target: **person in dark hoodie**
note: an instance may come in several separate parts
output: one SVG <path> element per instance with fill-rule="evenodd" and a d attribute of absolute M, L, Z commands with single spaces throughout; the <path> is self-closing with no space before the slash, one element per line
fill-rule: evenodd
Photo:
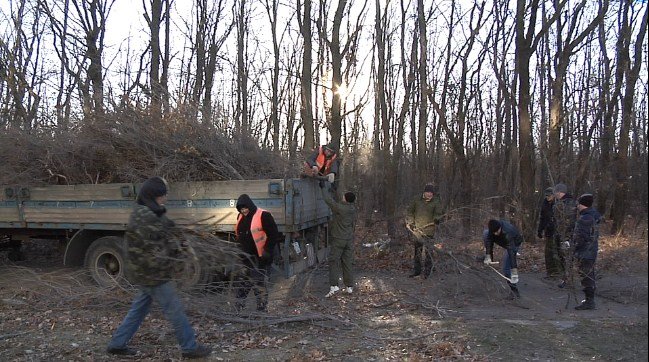
<path fill-rule="evenodd" d="M 594 199 L 592 194 L 584 194 L 579 197 L 577 206 L 579 214 L 576 222 L 572 239 L 573 255 L 577 262 L 579 275 L 581 278 L 581 283 L 586 299 L 574 308 L 577 310 L 588 310 L 595 309 L 595 302 L 594 298 L 596 286 L 595 264 L 598 252 L 598 236 L 599 238 L 598 226 L 602 219 L 600 213 L 592 207 Z M 570 248 L 570 245 L 564 245 L 564 248 Z"/>
<path fill-rule="evenodd" d="M 272 215 L 268 211 L 258 208 L 247 194 L 241 194 L 238 199 L 236 205 L 239 214 L 235 228 L 235 235 L 240 247 L 246 254 L 243 263 L 247 268 L 247 274 L 239 284 L 236 294 L 237 301 L 236 306 L 237 311 L 244 310 L 246 299 L 251 289 L 254 289 L 258 311 L 266 312 L 268 303 L 268 279 L 270 275 L 274 248 L 282 240 L 282 236 Z"/>
<path fill-rule="evenodd" d="M 179 251 L 176 244 L 170 241 L 169 232 L 175 223 L 166 217 L 167 183 L 160 177 L 152 177 L 145 181 L 141 187 L 125 233 L 126 259 L 126 273 L 130 282 L 138 286 L 139 292 L 133 301 L 130 309 L 123 321 L 114 333 L 107 347 L 107 353 L 117 355 L 136 355 L 137 351 L 126 346 L 149 312 L 154 301 L 161 307 L 165 317 L 172 325 L 184 358 L 200 358 L 209 355 L 212 350 L 208 347 L 197 343 L 194 331 L 185 314 L 183 307 L 172 282 L 174 270 L 173 261 L 177 256 Z"/>
<path fill-rule="evenodd" d="M 566 184 L 560 183 L 553 187 L 555 201 L 553 207 L 553 213 L 555 224 L 554 242 L 553 246 L 557 246 L 557 254 L 559 259 L 557 265 L 560 267 L 558 276 L 562 278 L 558 286 L 562 289 L 565 285 L 566 275 L 566 260 L 565 253 L 567 252 L 560 247 L 565 241 L 569 242 L 572 237 L 577 215 L 577 206 L 574 197 L 569 193 Z"/>
<path fill-rule="evenodd" d="M 560 246 L 557 239 L 554 238 L 555 228 L 555 223 L 553 211 L 554 207 L 554 190 L 551 186 L 544 190 L 544 196 L 540 211 L 540 216 L 537 231 L 537 235 L 539 239 L 543 239 L 545 236 L 545 248 L 544 250 L 545 258 L 546 278 L 559 278 L 562 276 L 563 264 L 561 261 L 559 253 L 560 251 Z"/>
<path fill-rule="evenodd" d="M 517 253 L 523 240 L 522 236 L 515 226 L 505 220 L 496 220 L 492 219 L 488 221 L 487 228 L 483 233 L 483 240 L 485 248 L 485 256 L 483 262 L 486 265 L 499 264 L 493 261 L 493 246 L 496 244 L 504 248 L 505 252 L 503 259 L 503 275 L 508 278 L 508 284 L 515 298 L 519 298 L 520 294 L 517 285 L 519 278 L 517 266 Z"/>

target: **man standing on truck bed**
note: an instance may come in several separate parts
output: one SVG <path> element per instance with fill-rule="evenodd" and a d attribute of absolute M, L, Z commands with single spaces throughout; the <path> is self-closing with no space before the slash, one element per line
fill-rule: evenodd
<path fill-rule="evenodd" d="M 240 282 L 236 292 L 236 311 L 244 310 L 245 302 L 250 290 L 254 288 L 257 304 L 257 311 L 267 312 L 268 296 L 268 280 L 270 273 L 275 245 L 282 240 L 283 236 L 279 233 L 277 225 L 273 217 L 268 211 L 258 208 L 247 194 L 241 194 L 238 199 L 236 205 L 239 214 L 235 228 L 236 238 L 242 250 L 249 255 L 244 258 L 243 263 L 247 268 L 245 279 Z"/>
<path fill-rule="evenodd" d="M 160 305 L 166 318 L 172 325 L 184 358 L 200 358 L 211 354 L 211 348 L 197 343 L 194 331 L 184 312 L 182 304 L 177 294 L 173 283 L 174 261 L 179 251 L 175 243 L 170 242 L 169 231 L 175 224 L 165 216 L 166 210 L 165 205 L 167 198 L 167 182 L 160 177 L 152 177 L 143 183 L 139 192 L 125 232 L 126 252 L 126 271 L 129 281 L 138 286 L 139 292 L 133 301 L 130 309 L 123 321 L 114 333 L 107 349 L 107 353 L 117 355 L 137 355 L 136 351 L 126 346 L 129 342 L 150 310 L 153 300 Z"/>
<path fill-rule="evenodd" d="M 339 171 L 339 161 L 337 153 L 337 147 L 332 143 L 321 146 L 313 151 L 313 153 L 305 160 L 305 174 L 312 177 L 317 176 L 326 176 L 330 183 L 334 184 L 336 176 Z"/>

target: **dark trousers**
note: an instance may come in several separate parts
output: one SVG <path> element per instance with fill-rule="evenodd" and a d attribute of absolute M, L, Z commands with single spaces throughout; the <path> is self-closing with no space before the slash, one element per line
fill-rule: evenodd
<path fill-rule="evenodd" d="M 252 289 L 256 297 L 257 306 L 257 310 L 266 310 L 268 302 L 268 278 L 270 277 L 271 267 L 270 263 L 265 265 L 257 266 L 249 266 L 246 275 L 243 275 L 237 284 L 236 296 L 237 300 L 237 309 L 241 310 L 245 305 L 245 300 Z"/>
<path fill-rule="evenodd" d="M 545 262 L 546 272 L 547 276 L 558 277 L 563 277 L 565 269 L 565 261 L 564 254 L 560 246 L 561 240 L 562 242 L 560 235 L 554 234 L 553 236 L 545 238 Z"/>
<path fill-rule="evenodd" d="M 581 279 L 581 284 L 586 295 L 592 298 L 596 287 L 595 260 L 581 259 L 577 259 L 578 265 L 578 269 L 579 275 Z"/>
<path fill-rule="evenodd" d="M 424 255 L 424 263 L 423 276 L 429 276 L 432 270 L 432 256 L 428 247 L 424 248 L 424 237 L 417 237 L 414 243 L 414 274 L 422 274 L 422 261 L 421 263 L 422 256 L 422 250 Z"/>

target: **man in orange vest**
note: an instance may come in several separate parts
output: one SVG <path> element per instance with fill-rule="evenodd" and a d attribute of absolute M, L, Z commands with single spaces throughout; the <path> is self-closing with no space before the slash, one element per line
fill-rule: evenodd
<path fill-rule="evenodd" d="M 335 177 L 338 173 L 339 165 L 339 160 L 337 156 L 337 147 L 332 143 L 321 146 L 313 151 L 313 153 L 305 160 L 305 174 L 308 176 L 327 176 L 329 182 L 334 184 Z"/>
<path fill-rule="evenodd" d="M 237 311 L 244 310 L 246 298 L 252 288 L 256 297 L 258 311 L 266 312 L 268 301 L 268 279 L 270 275 L 274 248 L 283 238 L 272 215 L 267 211 L 257 207 L 247 194 L 241 194 L 238 199 L 236 205 L 239 214 L 235 228 L 235 235 L 240 247 L 247 255 L 242 262 L 247 268 L 247 275 L 239 283 L 236 293 L 237 300 L 236 305 Z"/>

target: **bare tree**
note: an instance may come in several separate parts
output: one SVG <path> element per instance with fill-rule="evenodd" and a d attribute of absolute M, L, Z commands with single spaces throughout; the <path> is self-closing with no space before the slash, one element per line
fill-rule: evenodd
<path fill-rule="evenodd" d="M 622 121 L 620 125 L 618 150 L 615 159 L 615 191 L 612 209 L 613 222 L 612 231 L 619 232 L 623 230 L 625 216 L 628 210 L 627 199 L 629 178 L 628 157 L 630 138 L 630 128 L 634 114 L 634 106 L 635 88 L 641 67 L 644 38 L 647 31 L 649 8 L 645 7 L 638 34 L 633 45 L 633 61 L 631 61 L 630 51 L 631 37 L 631 24 L 633 16 L 628 16 L 632 1 L 624 0 L 623 17 L 619 36 L 622 38 L 622 46 L 618 53 L 620 57 L 618 65 L 624 70 L 626 81 L 622 103 Z"/>
<path fill-rule="evenodd" d="M 299 27 L 303 40 L 302 72 L 301 73 L 300 91 L 301 97 L 300 114 L 304 131 L 304 137 L 303 148 L 309 150 L 316 147 L 315 140 L 315 136 L 313 120 L 313 106 L 312 99 L 313 95 L 311 86 L 312 82 L 312 31 L 311 10 L 312 0 L 304 0 L 304 4 L 303 11 L 298 0 L 297 5 Z"/>
<path fill-rule="evenodd" d="M 565 173 L 560 169 L 561 149 L 560 132 L 564 122 L 563 110 L 564 102 L 563 98 L 566 75 L 572 56 L 577 48 L 596 28 L 603 19 L 608 9 L 609 1 L 604 0 L 600 6 L 596 15 L 585 27 L 581 32 L 577 33 L 579 23 L 586 10 L 587 0 L 581 0 L 573 9 L 567 20 L 568 25 L 559 17 L 555 23 L 556 27 L 557 47 L 554 57 L 554 76 L 549 81 L 551 90 L 550 109 L 549 142 L 549 157 L 550 171 L 556 180 L 565 181 Z M 558 0 L 554 0 L 555 12 L 560 14 L 563 5 Z"/>

